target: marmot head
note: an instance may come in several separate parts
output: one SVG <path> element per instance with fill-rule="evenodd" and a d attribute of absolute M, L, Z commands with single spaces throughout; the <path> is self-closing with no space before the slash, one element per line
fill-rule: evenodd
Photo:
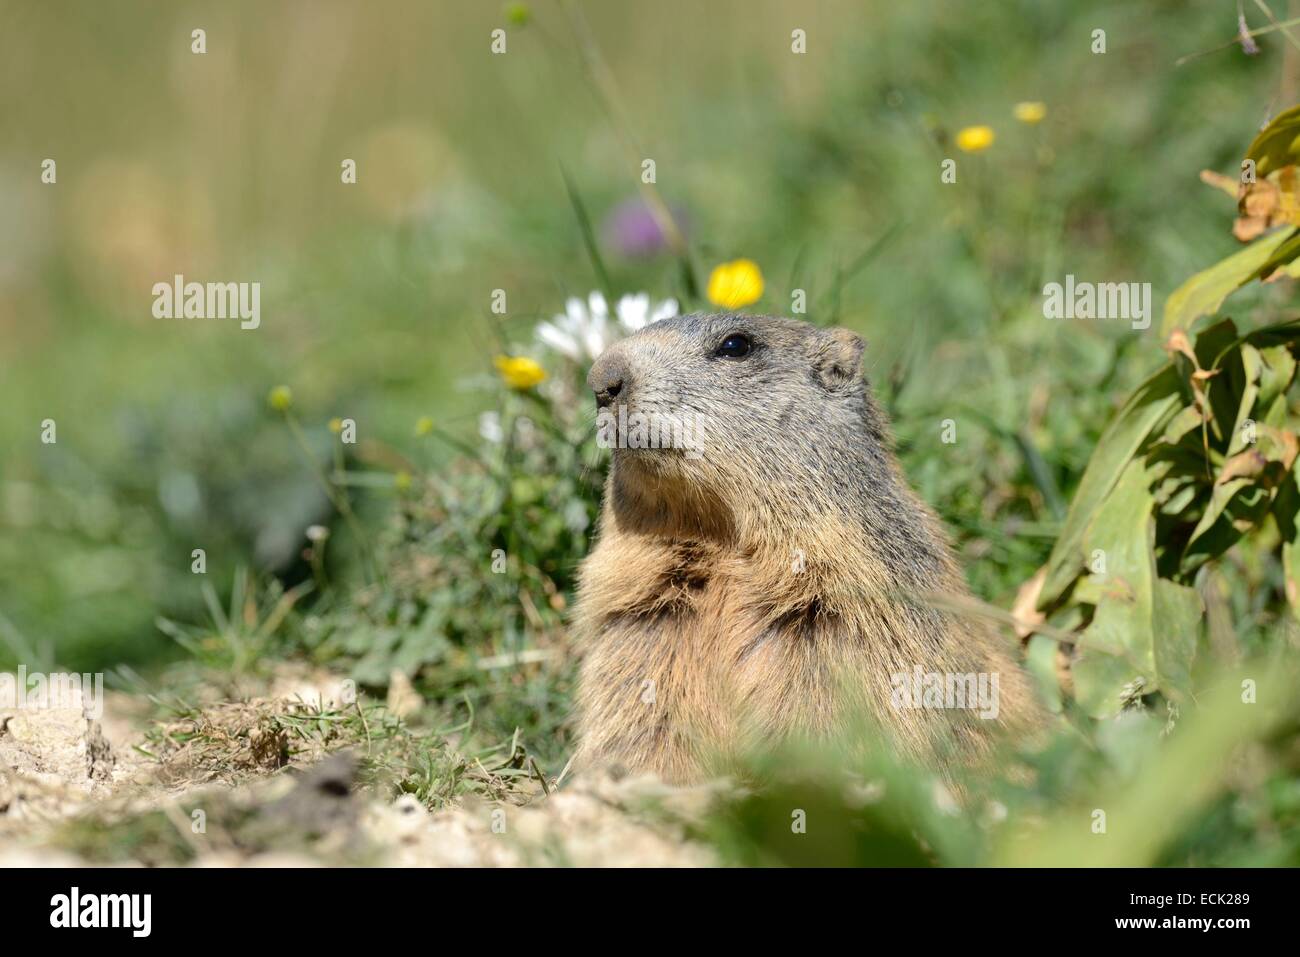
<path fill-rule="evenodd" d="M 713 502 L 726 507 L 739 496 L 750 506 L 779 506 L 794 493 L 835 494 L 850 477 L 861 473 L 864 456 L 887 447 L 882 420 L 869 396 L 862 374 L 863 341 L 845 329 L 826 329 L 790 319 L 734 314 L 693 314 L 658 321 L 607 349 L 593 366 L 587 380 L 597 400 L 597 432 L 602 445 L 612 448 L 615 490 L 642 498 L 631 486 L 655 489 L 666 495 Z"/>

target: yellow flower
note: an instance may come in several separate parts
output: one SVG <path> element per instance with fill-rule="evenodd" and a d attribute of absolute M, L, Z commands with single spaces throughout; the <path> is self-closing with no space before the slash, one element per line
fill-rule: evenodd
<path fill-rule="evenodd" d="M 512 389 L 524 390 L 534 387 L 546 378 L 546 372 L 536 361 L 528 357 L 499 355 L 493 361 L 503 381 Z"/>
<path fill-rule="evenodd" d="M 395 488 L 400 492 L 404 492 L 410 489 L 412 482 L 412 477 L 410 473 L 404 470 L 397 471 L 394 476 Z"/>
<path fill-rule="evenodd" d="M 991 127 L 984 125 L 963 128 L 956 134 L 956 145 L 962 151 L 972 153 L 983 151 L 993 144 L 995 138 L 995 134 Z"/>
<path fill-rule="evenodd" d="M 424 436 L 428 435 L 433 431 L 434 425 L 433 419 L 428 416 L 422 416 L 417 420 L 414 433 L 418 436 Z"/>
<path fill-rule="evenodd" d="M 340 434 L 343 427 L 342 419 L 337 417 L 330 419 L 328 423 L 329 431 L 334 434 Z"/>
<path fill-rule="evenodd" d="M 751 260 L 742 258 L 731 262 L 723 263 L 714 268 L 708 281 L 707 292 L 708 299 L 714 304 L 726 309 L 736 309 L 752 304 L 762 296 L 764 288 L 764 281 L 758 265 Z"/>
<path fill-rule="evenodd" d="M 1046 107 L 1044 103 L 1035 101 L 1017 103 L 1012 110 L 1017 121 L 1030 125 L 1034 125 L 1042 121 L 1046 115 Z"/>
<path fill-rule="evenodd" d="M 290 389 L 287 385 L 278 385 L 271 390 L 268 395 L 268 403 L 273 410 L 283 412 L 287 411 L 291 407 L 292 401 L 292 393 Z"/>

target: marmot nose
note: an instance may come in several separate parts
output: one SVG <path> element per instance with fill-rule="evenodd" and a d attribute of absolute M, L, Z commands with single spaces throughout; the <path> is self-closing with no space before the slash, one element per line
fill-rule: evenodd
<path fill-rule="evenodd" d="M 595 395 L 598 408 L 603 408 L 612 403 L 615 398 L 624 393 L 627 377 L 625 364 L 620 357 L 607 353 L 594 364 L 587 378 L 588 385 Z"/>

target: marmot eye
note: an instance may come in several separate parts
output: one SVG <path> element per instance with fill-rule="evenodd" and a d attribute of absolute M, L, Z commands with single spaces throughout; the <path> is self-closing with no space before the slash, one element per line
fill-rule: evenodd
<path fill-rule="evenodd" d="M 744 358 L 751 352 L 752 342 L 748 336 L 740 333 L 734 333 L 727 336 L 719 346 L 715 354 L 720 357 L 736 359 Z"/>

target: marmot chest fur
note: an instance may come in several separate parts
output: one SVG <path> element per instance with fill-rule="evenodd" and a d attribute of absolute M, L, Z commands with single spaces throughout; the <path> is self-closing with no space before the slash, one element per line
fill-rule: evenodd
<path fill-rule="evenodd" d="M 928 594 L 967 594 L 940 523 L 907 486 L 894 459 L 887 423 L 862 380 L 862 340 L 852 333 L 779 318 L 732 315 L 690 315 L 657 322 L 606 350 L 587 378 L 598 403 L 597 429 L 614 451 L 596 543 L 581 569 L 575 626 L 583 657 L 578 686 L 579 763 L 655 771 L 669 781 L 690 781 L 716 770 L 727 756 L 762 742 L 835 735 L 865 716 L 887 730 L 897 747 L 926 761 L 960 761 L 987 751 L 999 728 L 1033 724 L 1037 706 L 1006 642 L 979 622 L 959 618 L 924 600 Z M 918 694 L 921 675 L 936 676 L 952 690 L 994 692 L 961 702 Z"/>

